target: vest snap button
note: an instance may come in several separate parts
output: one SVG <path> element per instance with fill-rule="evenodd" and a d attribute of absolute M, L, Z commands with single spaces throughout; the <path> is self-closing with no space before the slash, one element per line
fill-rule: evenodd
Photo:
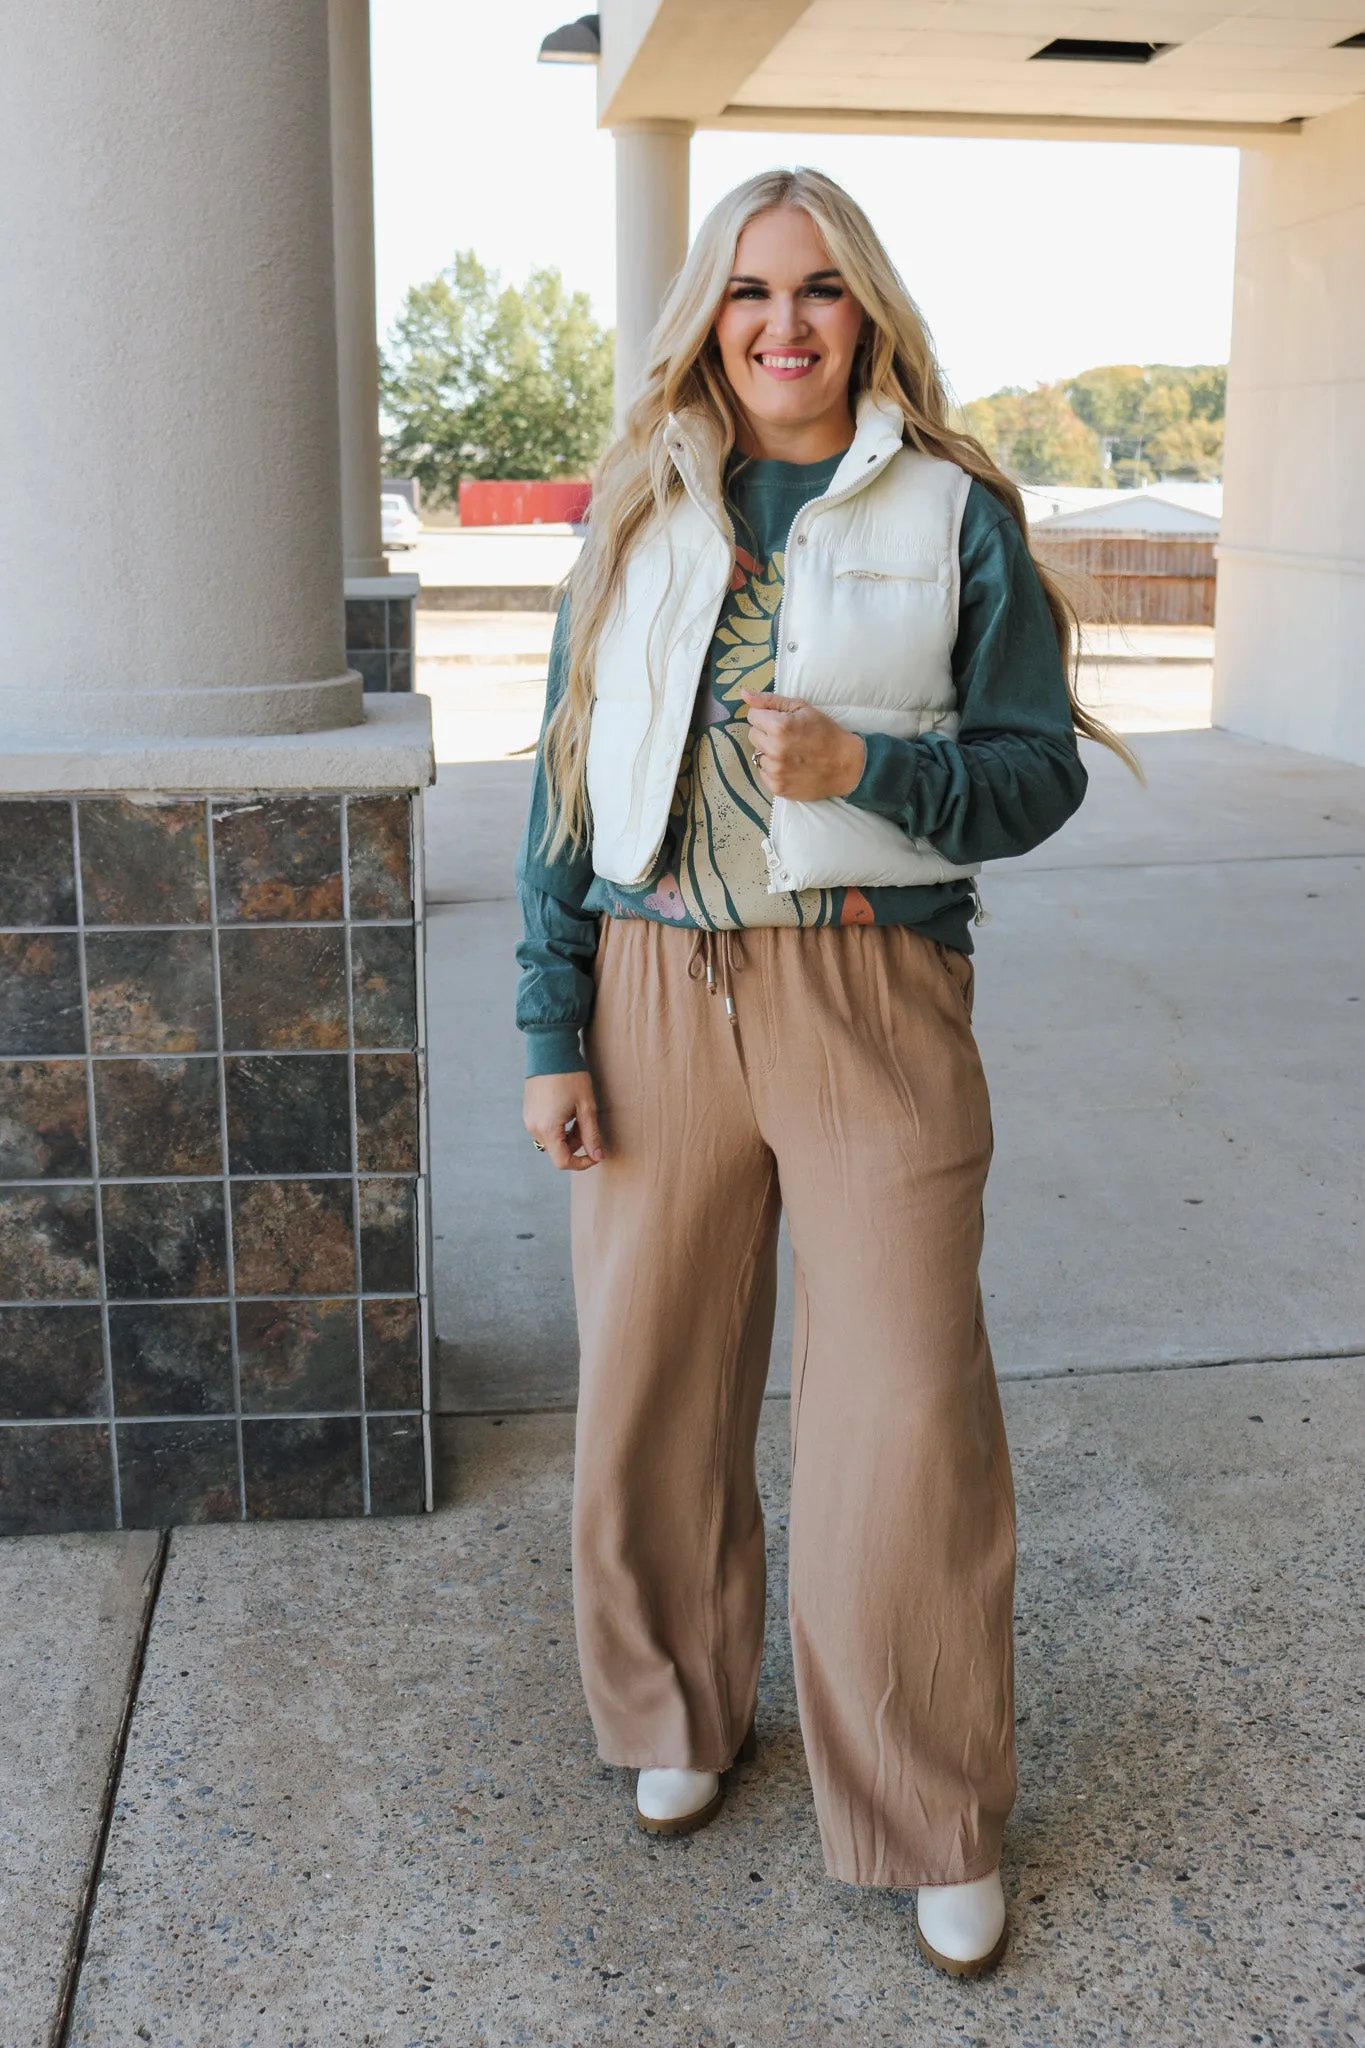
<path fill-rule="evenodd" d="M 787 642 L 787 651 L 794 652 L 797 648 L 797 644 L 793 639 Z"/>
<path fill-rule="evenodd" d="M 799 546 L 807 544 L 808 535 L 803 534 L 798 537 L 797 545 Z"/>

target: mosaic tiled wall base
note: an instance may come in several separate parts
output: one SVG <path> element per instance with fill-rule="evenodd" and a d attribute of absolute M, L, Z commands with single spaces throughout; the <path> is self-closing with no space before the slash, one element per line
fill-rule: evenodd
<path fill-rule="evenodd" d="M 346 665 L 360 672 L 364 692 L 412 692 L 414 684 L 415 597 L 406 594 L 385 597 L 373 596 L 359 597 L 347 595 L 345 602 Z"/>
<path fill-rule="evenodd" d="M 425 1182 L 422 1152 L 421 938 L 412 796 L 328 794 L 0 799 L 0 1533 L 162 1525 L 180 1521 L 419 1512 L 425 1503 Z"/>

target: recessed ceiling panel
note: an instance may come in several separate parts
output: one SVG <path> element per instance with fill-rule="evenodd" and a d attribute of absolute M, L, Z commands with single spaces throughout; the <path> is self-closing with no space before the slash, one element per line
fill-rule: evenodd
<path fill-rule="evenodd" d="M 833 108 L 849 112 L 943 112 L 1114 119 L 1273 123 L 1324 113 L 1365 94 L 1365 49 L 1339 48 L 1344 37 L 1365 30 L 1365 0 L 1310 0 L 1311 14 L 1298 17 L 1290 0 L 1243 0 L 1236 10 L 1182 7 L 1177 0 L 1120 0 L 1114 5 L 1048 5 L 1048 1 L 954 0 L 816 0 L 733 97 L 736 105 Z M 1144 62 L 1123 63 L 1094 58 L 1040 59 L 1038 53 L 1058 40 L 1169 45 Z"/>

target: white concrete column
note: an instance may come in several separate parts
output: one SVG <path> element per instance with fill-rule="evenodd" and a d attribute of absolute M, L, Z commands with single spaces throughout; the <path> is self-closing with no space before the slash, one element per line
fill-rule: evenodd
<path fill-rule="evenodd" d="M 1213 713 L 1215 724 L 1265 740 L 1365 764 L 1365 273 L 1365 103 L 1308 121 L 1298 139 L 1242 153 L 1225 461 L 1225 508 L 1219 547 Z"/>
<path fill-rule="evenodd" d="M 50 0 L 6 10 L 0 89 L 0 580 L 3 586 L 4 660 L 0 668 L 0 747 L 301 732 L 352 725 L 363 715 L 358 680 L 344 665 L 326 1 Z"/>
<path fill-rule="evenodd" d="M 348 579 L 386 575 L 380 519 L 381 456 L 378 420 L 379 380 L 376 316 L 369 0 L 329 0 L 332 174 L 340 416 L 341 501 L 344 573 Z"/>
<path fill-rule="evenodd" d="M 645 365 L 647 343 L 668 287 L 684 261 L 688 245 L 690 123 L 657 119 L 631 123 L 613 128 L 616 145 L 616 274 L 617 296 L 615 356 L 616 419 L 619 427 Z"/>

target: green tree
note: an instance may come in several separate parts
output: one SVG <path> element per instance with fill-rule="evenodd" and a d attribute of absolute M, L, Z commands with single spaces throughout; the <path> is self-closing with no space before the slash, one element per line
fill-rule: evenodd
<path fill-rule="evenodd" d="M 1064 387 L 1073 409 L 1097 434 L 1114 481 L 1127 487 L 1150 482 L 1163 475 L 1203 480 L 1221 475 L 1222 426 L 1226 389 L 1225 365 L 1184 366 L 1160 365 L 1107 365 L 1083 372 Z"/>
<path fill-rule="evenodd" d="M 1076 412 L 1098 436 L 1105 467 L 1118 485 L 1133 486 L 1151 480 L 1154 473 L 1144 456 L 1144 447 L 1154 422 L 1149 422 L 1145 412 L 1150 393 L 1150 373 L 1139 365 L 1109 365 L 1085 371 L 1066 385 L 1067 398 Z"/>
<path fill-rule="evenodd" d="M 979 440 L 999 466 L 1021 483 L 1104 484 L 1105 479 L 1099 438 L 1071 407 L 1062 386 L 1041 384 L 1030 392 L 1014 386 L 961 407 L 963 428 Z"/>
<path fill-rule="evenodd" d="M 1172 373 L 1185 381 L 1191 397 L 1191 413 L 1193 418 L 1222 422 L 1226 407 L 1227 365 L 1210 365 L 1194 367 Z"/>
<path fill-rule="evenodd" d="M 1195 413 L 1196 389 L 1186 382 L 1155 381 L 1144 409 L 1145 456 L 1155 476 L 1202 481 L 1221 475 L 1223 443 L 1223 418 Z"/>
<path fill-rule="evenodd" d="M 461 478 L 557 479 L 585 476 L 607 442 L 612 416 L 612 337 L 594 322 L 586 294 L 567 292 L 558 269 L 534 269 L 522 287 L 506 286 L 469 251 L 461 251 L 438 277 L 410 289 L 381 359 L 386 465 L 418 477 L 433 502 L 456 503 Z"/>

